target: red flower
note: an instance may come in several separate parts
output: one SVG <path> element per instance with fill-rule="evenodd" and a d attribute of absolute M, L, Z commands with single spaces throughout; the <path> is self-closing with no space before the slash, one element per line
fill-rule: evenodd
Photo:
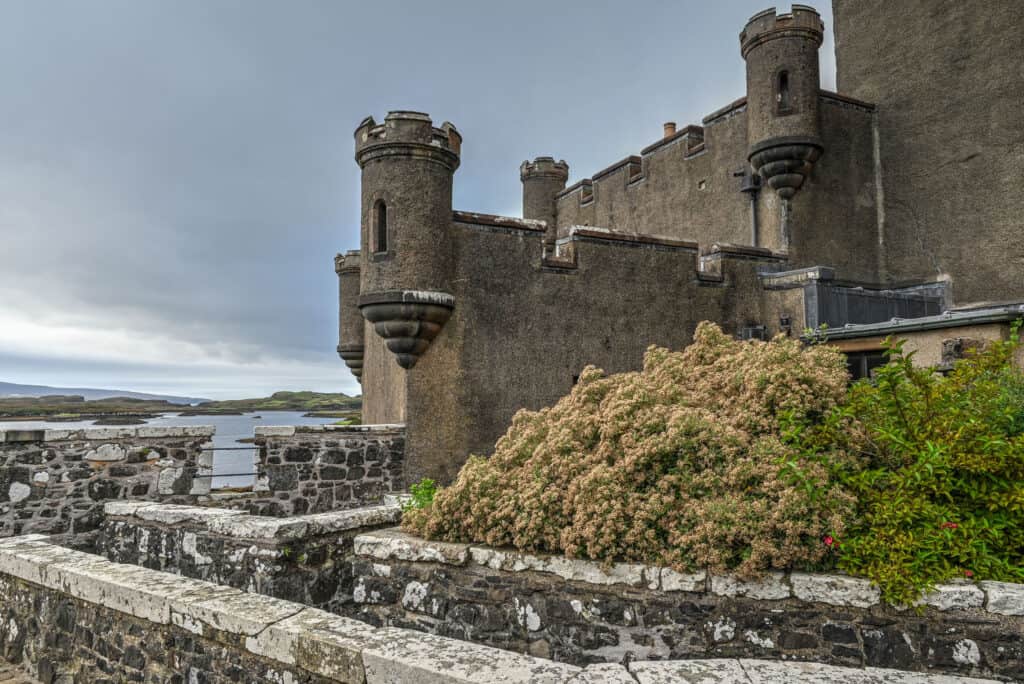
<path fill-rule="evenodd" d="M 974 575 L 973 571 L 969 570 L 964 570 L 964 575 L 969 578 L 974 576 L 972 575 Z"/>
<path fill-rule="evenodd" d="M 823 540 L 823 543 L 827 546 L 832 547 L 835 542 L 834 538 L 830 535 L 826 535 Z"/>
<path fill-rule="evenodd" d="M 940 525 L 942 529 L 956 529 L 958 526 L 958 524 L 954 522 L 944 522 Z"/>

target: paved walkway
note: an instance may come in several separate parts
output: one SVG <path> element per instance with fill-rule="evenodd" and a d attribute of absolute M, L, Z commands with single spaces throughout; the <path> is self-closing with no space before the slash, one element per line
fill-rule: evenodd
<path fill-rule="evenodd" d="M 5 663 L 0 659 L 0 684 L 40 684 L 38 681 L 28 676 L 17 666 Z"/>

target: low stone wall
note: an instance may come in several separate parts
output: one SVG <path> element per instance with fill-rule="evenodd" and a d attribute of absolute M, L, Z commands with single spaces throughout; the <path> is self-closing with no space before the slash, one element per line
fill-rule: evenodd
<path fill-rule="evenodd" d="M 260 515 L 287 516 L 330 511 L 380 502 L 385 494 L 400 492 L 405 488 L 403 473 L 405 444 L 405 427 L 401 425 L 367 425 L 347 426 L 318 425 L 314 426 L 255 427 L 255 443 L 259 449 L 262 476 L 257 482 L 255 490 L 272 492 L 272 497 L 251 503 L 249 511 Z"/>
<path fill-rule="evenodd" d="M 427 542 L 391 529 L 357 536 L 354 599 L 362 607 L 354 615 L 373 624 L 413 628 L 576 664 L 686 658 L 756 658 L 818 661 L 837 665 L 878 667 L 1024 679 L 1024 586 L 997 582 L 961 583 L 940 586 L 916 608 L 900 610 L 880 605 L 878 592 L 867 581 L 840 575 L 774 574 L 759 582 L 742 582 L 733 577 L 678 573 L 666 568 L 620 563 L 608 566 L 556 556 L 539 556 L 461 544 Z"/>
<path fill-rule="evenodd" d="M 249 515 L 237 510 L 132 502 L 112 502 L 105 505 L 105 518 L 96 546 L 97 552 L 110 560 L 183 575 L 282 599 L 294 601 L 339 614 L 352 607 L 352 569 L 353 539 L 359 533 L 393 525 L 400 519 L 401 509 L 398 503 L 286 518 L 274 518 Z"/>
<path fill-rule="evenodd" d="M 58 535 L 67 543 L 83 546 L 90 545 L 102 520 L 102 506 L 106 501 L 120 499 L 157 500 L 187 502 L 210 492 L 213 453 L 202 449 L 214 433 L 213 427 L 143 427 L 23 431 L 0 430 L 0 537 L 30 533 Z"/>
<path fill-rule="evenodd" d="M 298 604 L 157 571 L 112 563 L 103 558 L 48 544 L 40 535 L 0 540 L 0 655 L 8 661 L 23 664 L 45 683 L 100 681 L 193 682 L 262 684 L 352 682 L 375 684 L 402 682 L 440 683 L 457 682 L 568 682 L 579 674 L 579 668 L 401 629 L 381 629 Z"/>
<path fill-rule="evenodd" d="M 735 659 L 676 661 L 646 661 L 578 667 L 401 628 L 379 628 L 298 604 L 152 570 L 112 563 L 103 558 L 48 544 L 40 534 L 0 540 L 0 659 L 21 665 L 45 684 L 127 681 L 280 684 L 347 682 L 362 684 L 526 684 L 674 684 L 681 681 L 708 684 L 774 684 L 797 681 L 807 684 L 859 683 L 868 684 L 948 684 L 948 678 L 917 676 L 874 668 L 855 670 L 814 664 Z M 993 684 L 978 679 L 961 679 L 959 684 Z"/>

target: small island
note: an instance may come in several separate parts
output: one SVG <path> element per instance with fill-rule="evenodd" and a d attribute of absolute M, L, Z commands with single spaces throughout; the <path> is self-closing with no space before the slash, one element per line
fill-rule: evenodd
<path fill-rule="evenodd" d="M 312 417 L 335 417 L 341 419 L 350 418 L 361 410 L 361 397 L 352 397 L 342 393 L 323 393 L 308 391 L 280 391 L 263 398 L 211 401 L 194 404 L 182 404 L 160 399 L 142 399 L 127 397 L 116 397 L 88 400 L 79 395 L 49 395 L 37 397 L 0 397 L 0 421 L 41 420 L 51 422 L 93 421 L 97 424 L 110 425 L 141 424 L 147 419 L 170 413 L 186 416 L 217 415 L 240 415 L 256 411 L 301 411 Z"/>

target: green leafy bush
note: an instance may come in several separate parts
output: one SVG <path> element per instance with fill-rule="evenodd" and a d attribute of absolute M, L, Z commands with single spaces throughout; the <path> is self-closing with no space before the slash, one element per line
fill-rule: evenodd
<path fill-rule="evenodd" d="M 425 478 L 419 482 L 414 484 L 410 487 L 411 500 L 403 504 L 403 511 L 418 510 L 428 507 L 433 501 L 438 488 L 436 483 L 433 479 Z"/>
<path fill-rule="evenodd" d="M 504 546 L 610 561 L 623 560 L 667 565 L 683 571 L 705 566 L 752 576 L 770 568 L 818 567 L 829 561 L 829 547 L 821 541 L 827 536 L 842 537 L 854 500 L 829 479 L 828 468 L 782 440 L 781 418 L 813 422 L 832 410 L 845 396 L 847 376 L 843 356 L 830 347 L 805 347 L 795 340 L 780 338 L 767 342 L 737 342 L 711 323 L 700 324 L 693 345 L 680 352 L 649 348 L 642 371 L 609 376 L 592 366 L 584 370 L 572 392 L 549 409 L 519 412 L 491 458 L 471 457 L 452 486 L 438 491 L 431 504 L 405 511 L 404 529 L 429 538 Z"/>
<path fill-rule="evenodd" d="M 910 603 L 926 588 L 957 577 L 1024 582 L 1024 376 L 1010 363 L 1019 346 L 1015 335 L 1010 341 L 996 342 L 958 362 L 947 376 L 913 366 L 913 354 L 904 354 L 898 343 L 889 350 L 889 364 L 878 369 L 873 380 L 852 386 L 847 403 L 834 410 L 820 425 L 791 423 L 790 443 L 799 443 L 808 460 L 817 459 L 857 500 L 857 514 L 845 536 L 836 536 L 838 565 L 843 571 L 868 577 L 881 587 L 884 599 L 892 603 Z"/>

